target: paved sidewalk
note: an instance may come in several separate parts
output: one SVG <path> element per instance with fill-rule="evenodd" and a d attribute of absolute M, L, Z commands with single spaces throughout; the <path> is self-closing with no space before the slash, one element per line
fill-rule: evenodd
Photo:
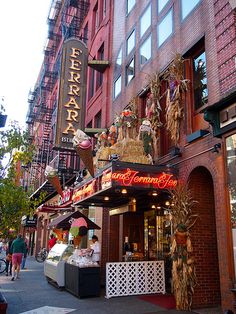
<path fill-rule="evenodd" d="M 0 275 L 0 290 L 6 298 L 8 303 L 8 307 L 7 314 L 18 314 L 22 313 L 27 314 L 52 314 L 69 313 L 73 314 L 77 313 L 82 314 L 185 314 L 189 313 L 214 314 L 221 314 L 222 312 L 218 309 L 205 310 L 190 312 L 185 311 L 167 310 L 158 306 L 142 300 L 135 296 L 127 297 L 119 297 L 108 299 L 104 298 L 104 291 L 102 291 L 101 296 L 97 297 L 80 299 L 76 297 L 64 290 L 59 290 L 53 286 L 47 283 L 43 273 L 43 264 L 37 263 L 33 257 L 27 258 L 26 265 L 27 269 L 21 271 L 19 280 L 11 281 L 11 277 L 6 277 L 4 273 Z"/>

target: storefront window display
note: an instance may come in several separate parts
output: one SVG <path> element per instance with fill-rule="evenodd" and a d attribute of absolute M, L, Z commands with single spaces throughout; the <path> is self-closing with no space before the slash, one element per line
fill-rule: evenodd
<path fill-rule="evenodd" d="M 228 183 L 229 193 L 231 212 L 231 218 L 232 232 L 233 242 L 234 256 L 235 274 L 236 276 L 236 170 L 235 172 L 236 166 L 236 134 L 234 134 L 226 138 L 227 163 L 228 173 Z"/>

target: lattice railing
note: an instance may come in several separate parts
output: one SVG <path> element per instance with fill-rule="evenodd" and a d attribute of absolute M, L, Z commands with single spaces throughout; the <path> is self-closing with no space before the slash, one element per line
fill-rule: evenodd
<path fill-rule="evenodd" d="M 165 294 L 165 282 L 164 265 L 164 261 L 142 261 L 138 262 L 126 262 L 106 263 L 106 298 L 109 298 L 117 296 L 122 296 L 144 294 L 161 293 Z"/>

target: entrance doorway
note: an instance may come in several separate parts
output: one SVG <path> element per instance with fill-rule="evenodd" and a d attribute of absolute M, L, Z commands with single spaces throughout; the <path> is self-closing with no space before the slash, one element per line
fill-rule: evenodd
<path fill-rule="evenodd" d="M 155 210 L 148 211 L 144 213 L 144 254 L 146 260 L 164 260 L 165 268 L 165 278 L 166 282 L 165 283 L 167 292 L 171 292 L 171 260 L 169 252 L 170 252 L 172 230 L 170 216 L 168 211 L 161 209 Z"/>

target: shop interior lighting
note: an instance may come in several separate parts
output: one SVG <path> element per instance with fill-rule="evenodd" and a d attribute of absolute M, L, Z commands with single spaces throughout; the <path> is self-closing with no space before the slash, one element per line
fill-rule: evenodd
<path fill-rule="evenodd" d="M 166 206 L 170 206 L 170 202 L 168 201 L 166 201 L 165 204 Z"/>
<path fill-rule="evenodd" d="M 152 209 L 156 209 L 156 206 L 154 205 L 151 206 Z"/>
<path fill-rule="evenodd" d="M 136 199 L 134 197 L 132 200 L 133 203 L 136 203 Z"/>
<path fill-rule="evenodd" d="M 127 189 L 123 188 L 121 191 L 122 194 L 127 194 Z"/>
<path fill-rule="evenodd" d="M 152 194 L 152 196 L 157 196 L 158 195 L 157 191 L 153 191 Z"/>
<path fill-rule="evenodd" d="M 161 206 L 159 206 L 155 207 L 159 210 L 161 209 Z"/>
<path fill-rule="evenodd" d="M 109 197 L 107 196 L 105 196 L 104 199 L 105 201 L 109 201 Z"/>

